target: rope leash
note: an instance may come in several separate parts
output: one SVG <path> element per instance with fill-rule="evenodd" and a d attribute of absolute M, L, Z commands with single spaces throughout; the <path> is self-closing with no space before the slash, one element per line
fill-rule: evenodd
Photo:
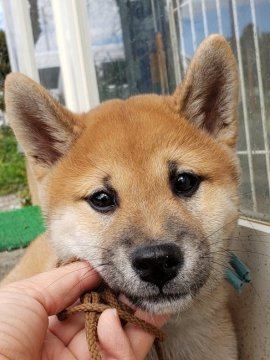
<path fill-rule="evenodd" d="M 58 320 L 63 321 L 73 314 L 80 312 L 85 312 L 85 323 L 86 337 L 89 351 L 91 355 L 91 360 L 102 360 L 98 347 L 97 326 L 100 314 L 105 310 L 115 308 L 123 324 L 130 323 L 139 327 L 145 331 L 151 334 L 155 337 L 154 345 L 159 360 L 165 360 L 163 354 L 160 342 L 165 340 L 163 332 L 156 327 L 135 316 L 132 308 L 118 300 L 116 296 L 110 288 L 104 286 L 98 291 L 93 291 L 85 293 L 81 298 L 81 304 L 76 305 L 57 314 Z"/>

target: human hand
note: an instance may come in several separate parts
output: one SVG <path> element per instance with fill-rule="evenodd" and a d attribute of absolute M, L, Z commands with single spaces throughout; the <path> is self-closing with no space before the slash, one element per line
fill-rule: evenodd
<path fill-rule="evenodd" d="M 16 360 L 45 359 L 69 360 L 74 359 L 89 359 L 89 354 L 85 334 L 83 314 L 75 314 L 63 322 L 59 322 L 55 315 L 75 302 L 83 292 L 96 287 L 101 281 L 98 275 L 87 263 L 77 262 L 36 276 L 22 281 L 10 284 L 0 289 L 0 359 Z M 127 324 L 123 330 L 118 316 L 114 309 L 110 309 L 101 314 L 98 325 L 98 337 L 103 359 L 126 360 L 133 360 L 144 359 L 149 351 L 154 340 L 153 336 L 133 325 Z M 138 310 L 135 314 L 146 321 L 160 327 L 166 322 L 167 316 L 151 316 Z"/>

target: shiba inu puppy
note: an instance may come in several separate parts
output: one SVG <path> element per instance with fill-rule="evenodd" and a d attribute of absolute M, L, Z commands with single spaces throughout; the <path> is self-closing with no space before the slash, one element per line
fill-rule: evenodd
<path fill-rule="evenodd" d="M 16 135 L 26 154 L 38 181 L 43 209 L 47 223 L 47 239 L 41 238 L 33 243 L 25 257 L 8 279 L 17 279 L 54 266 L 56 258 L 64 260 L 74 256 L 89 261 L 114 291 L 124 294 L 135 305 L 151 313 L 175 313 L 166 326 L 167 340 L 164 346 L 166 358 L 173 360 L 237 360 L 236 338 L 227 305 L 227 293 L 223 272 L 226 265 L 230 238 L 235 228 L 238 215 L 238 163 L 235 151 L 237 135 L 238 80 L 235 60 L 228 44 L 221 36 L 213 35 L 203 41 L 192 60 L 184 80 L 172 96 L 140 95 L 124 100 L 108 101 L 87 113 L 75 115 L 56 102 L 45 89 L 23 75 L 13 73 L 7 77 L 5 92 L 8 117 Z"/>

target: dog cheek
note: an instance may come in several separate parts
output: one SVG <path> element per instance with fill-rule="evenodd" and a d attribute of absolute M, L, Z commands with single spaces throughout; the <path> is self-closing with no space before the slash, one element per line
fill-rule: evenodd
<path fill-rule="evenodd" d="M 48 234 L 49 241 L 55 250 L 59 259 L 64 260 L 71 257 L 75 257 L 89 261 L 91 265 L 95 267 L 102 263 L 102 255 L 100 243 L 100 239 L 95 232 L 91 231 L 86 222 L 83 222 L 81 217 L 76 210 L 70 207 L 68 208 L 62 208 L 55 212 L 51 217 L 48 226 Z"/>
<path fill-rule="evenodd" d="M 205 241 L 211 246 L 215 244 L 218 249 L 224 247 L 228 244 L 228 240 L 232 234 L 235 228 L 238 216 L 237 200 L 236 202 L 234 189 L 229 186 L 215 186 L 210 189 L 205 187 L 205 191 L 199 194 L 199 199 L 197 199 L 196 203 L 193 207 L 193 214 L 203 230 Z"/>

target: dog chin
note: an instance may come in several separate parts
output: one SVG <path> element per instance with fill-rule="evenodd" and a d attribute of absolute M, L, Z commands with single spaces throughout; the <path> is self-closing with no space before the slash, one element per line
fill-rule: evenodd
<path fill-rule="evenodd" d="M 191 306 L 193 299 L 192 295 L 188 293 L 184 294 L 176 294 L 164 295 L 160 294 L 155 296 L 134 296 L 129 294 L 125 294 L 129 301 L 135 306 L 149 313 L 156 314 L 164 314 L 180 312 L 185 310 Z"/>

